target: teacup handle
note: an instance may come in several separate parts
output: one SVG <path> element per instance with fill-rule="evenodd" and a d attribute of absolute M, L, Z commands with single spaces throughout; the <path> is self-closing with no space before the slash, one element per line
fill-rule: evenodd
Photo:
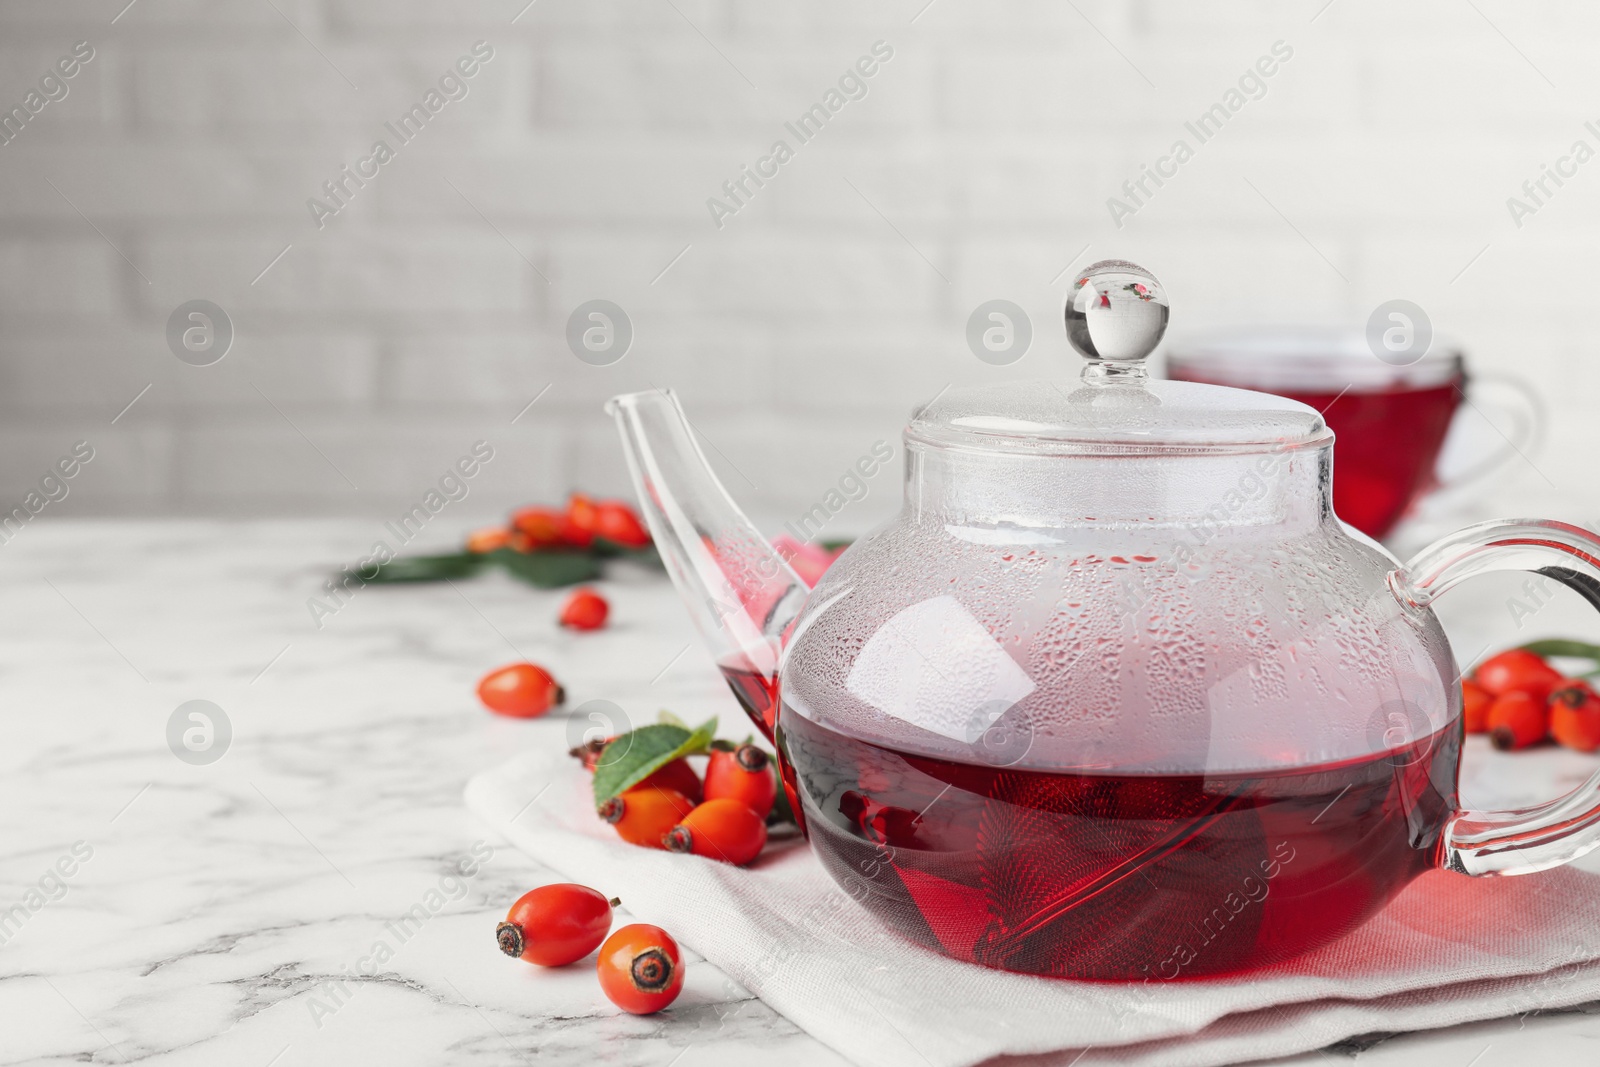
<path fill-rule="evenodd" d="M 1438 478 L 1438 489 L 1447 492 L 1467 486 L 1497 471 L 1517 456 L 1525 458 L 1539 448 L 1542 428 L 1547 422 L 1542 398 L 1527 381 L 1514 375 L 1473 373 L 1461 394 L 1463 403 L 1471 407 L 1503 437 L 1503 443 L 1486 456 L 1448 478 Z M 1497 406 L 1512 420 L 1509 432 L 1501 430 L 1476 403 L 1483 392 L 1492 389 L 1500 390 L 1517 398 L 1515 402 Z"/>
<path fill-rule="evenodd" d="M 1528 571 L 1554 578 L 1573 589 L 1600 611 L 1600 539 L 1579 527 L 1551 520 L 1494 520 L 1467 527 L 1421 550 L 1405 566 L 1388 574 L 1389 587 L 1405 608 L 1421 609 L 1462 580 L 1489 572 L 1513 570 Z M 1440 867 L 1471 875 L 1527 874 L 1567 863 L 1600 846 L 1600 775 L 1599 771 L 1571 793 L 1544 805 L 1509 811 L 1458 810 L 1449 817 L 1442 833 Z"/>

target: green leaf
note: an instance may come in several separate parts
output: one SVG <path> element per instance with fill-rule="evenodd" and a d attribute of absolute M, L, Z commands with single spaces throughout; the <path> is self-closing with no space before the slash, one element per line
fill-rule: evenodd
<path fill-rule="evenodd" d="M 605 746 L 596 763 L 593 780 L 594 798 L 598 806 L 636 784 L 674 758 L 677 751 L 692 734 L 687 728 L 669 724 L 655 724 L 638 728 L 616 737 Z"/>
<path fill-rule="evenodd" d="M 637 547 L 626 546 L 600 537 L 595 537 L 588 547 L 587 551 L 598 558 L 607 559 L 623 559 L 664 569 L 659 553 L 653 544 Z"/>
<path fill-rule="evenodd" d="M 540 588 L 557 588 L 576 584 L 598 578 L 601 573 L 600 561 L 585 552 L 546 550 L 529 553 L 523 553 L 507 549 L 501 549 L 489 554 L 490 558 L 514 577 Z"/>
<path fill-rule="evenodd" d="M 469 577 L 482 567 L 488 560 L 484 554 L 462 552 L 442 555 L 410 557 L 395 559 L 379 564 L 375 575 L 364 579 L 369 582 L 392 583 L 439 581 Z"/>
<path fill-rule="evenodd" d="M 678 726 L 688 730 L 688 724 L 675 714 L 669 710 L 663 709 L 658 715 L 658 721 L 662 723 Z"/>
<path fill-rule="evenodd" d="M 588 551 L 597 556 L 605 558 L 618 557 L 630 555 L 635 550 L 627 546 L 596 536 L 589 544 Z"/>
<path fill-rule="evenodd" d="M 593 782 L 594 799 L 598 805 L 624 792 L 675 759 L 705 752 L 715 733 L 717 720 L 713 718 L 691 732 L 682 726 L 664 723 L 641 727 L 613 739 L 602 752 L 596 765 Z"/>
<path fill-rule="evenodd" d="M 1521 647 L 1526 650 L 1545 657 L 1564 657 L 1583 658 L 1600 662 L 1600 646 L 1572 640 L 1560 639 L 1548 639 L 1529 643 Z"/>
<path fill-rule="evenodd" d="M 596 537 L 591 548 L 596 554 L 606 558 L 614 558 L 632 561 L 639 564 L 665 570 L 664 565 L 656 548 L 652 545 L 636 548 L 619 545 Z"/>
<path fill-rule="evenodd" d="M 683 749 L 678 755 L 706 754 L 709 750 L 711 742 L 715 735 L 718 722 L 717 717 L 712 718 L 695 729 L 690 737 L 684 744 Z"/>

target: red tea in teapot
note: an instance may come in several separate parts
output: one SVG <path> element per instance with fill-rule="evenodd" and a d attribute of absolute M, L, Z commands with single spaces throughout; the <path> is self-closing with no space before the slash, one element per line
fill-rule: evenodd
<path fill-rule="evenodd" d="M 887 923 L 955 958 L 1025 973 L 1145 982 L 1251 971 L 1328 943 L 1376 911 L 1418 873 L 1441 868 L 1467 875 L 1530 874 L 1575 859 L 1600 845 L 1600 772 L 1569 796 L 1510 813 L 1456 808 L 1460 689 L 1447 635 L 1430 605 L 1464 578 L 1502 569 L 1550 574 L 1591 601 L 1600 577 L 1600 538 L 1570 523 L 1524 520 L 1483 523 L 1447 537 L 1402 565 L 1340 521 L 1332 502 L 1334 438 L 1318 409 L 1265 392 L 1151 378 L 1145 365 L 1167 325 L 1166 290 L 1137 264 L 1107 259 L 1079 271 L 1064 310 L 1070 344 L 1085 359 L 1078 377 L 951 386 L 914 410 L 904 432 L 904 507 L 841 555 L 813 589 L 721 488 L 677 399 L 657 388 L 610 401 L 651 536 L 695 626 L 752 718 L 777 746 L 787 797 L 834 880 Z M 1398 367 L 1359 337 L 1356 363 L 1336 358 L 1336 370 L 1375 369 L 1366 379 L 1445 387 L 1461 368 L 1449 354 Z"/>
<path fill-rule="evenodd" d="M 1421 871 L 1435 866 L 1439 827 L 1454 808 L 1459 722 L 1405 747 L 1357 760 L 1250 774 L 1065 773 L 961 763 L 898 752 L 841 735 L 784 709 L 778 735 L 785 774 L 803 799 L 810 841 L 834 878 L 854 897 L 908 936 L 951 956 L 1007 970 L 1076 978 L 1131 980 L 1224 974 L 1279 962 L 1357 926 Z"/>

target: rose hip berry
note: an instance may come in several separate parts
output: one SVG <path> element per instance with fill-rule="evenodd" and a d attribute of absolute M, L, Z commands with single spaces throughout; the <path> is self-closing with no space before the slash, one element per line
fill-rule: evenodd
<path fill-rule="evenodd" d="M 682 794 L 697 805 L 705 797 L 701 780 L 686 759 L 680 758 L 667 763 L 637 784 L 633 789 L 654 787 L 673 790 Z"/>
<path fill-rule="evenodd" d="M 690 811 L 666 836 L 665 845 L 671 851 L 698 855 L 742 866 L 755 859 L 765 845 L 767 834 L 764 818 L 739 801 L 725 798 L 709 800 Z"/>
<path fill-rule="evenodd" d="M 1491 695 L 1496 697 L 1515 691 L 1525 692 L 1540 701 L 1545 700 L 1552 689 L 1562 682 L 1562 675 L 1536 654 L 1523 649 L 1512 649 L 1492 657 L 1480 665 L 1474 673 L 1475 682 Z"/>
<path fill-rule="evenodd" d="M 598 515 L 594 503 L 584 494 L 573 494 L 570 498 L 560 526 L 560 534 L 562 542 L 572 547 L 588 547 L 593 541 L 598 523 Z"/>
<path fill-rule="evenodd" d="M 1465 678 L 1462 682 L 1462 698 L 1463 720 L 1465 732 L 1469 734 L 1485 733 L 1488 729 L 1486 721 L 1488 709 L 1494 700 L 1493 696 L 1472 680 Z"/>
<path fill-rule="evenodd" d="M 651 543 L 651 537 L 632 509 L 620 501 L 603 501 L 595 505 L 595 534 L 604 540 L 630 548 L 641 548 Z"/>
<path fill-rule="evenodd" d="M 657 787 L 673 790 L 682 794 L 697 805 L 703 798 L 703 787 L 700 779 L 686 759 L 681 758 L 669 762 L 635 785 L 632 789 L 653 788 Z M 596 738 L 569 749 L 569 755 L 581 761 L 585 770 L 593 773 L 602 760 L 605 748 L 614 738 L 600 739 Z"/>
<path fill-rule="evenodd" d="M 1593 752 L 1600 748 L 1600 698 L 1588 684 L 1580 680 L 1568 679 L 1552 692 L 1549 700 L 1550 734 L 1560 744 L 1583 752 Z"/>
<path fill-rule="evenodd" d="M 601 818 L 612 825 L 622 839 L 632 844 L 653 848 L 665 848 L 664 838 L 679 822 L 694 810 L 695 804 L 681 793 L 674 790 L 656 787 L 636 787 L 600 804 L 597 810 Z"/>
<path fill-rule="evenodd" d="M 511 523 L 514 529 L 526 539 L 526 551 L 558 545 L 562 543 L 561 530 L 564 516 L 560 511 L 546 507 L 534 506 L 520 509 L 512 514 Z"/>
<path fill-rule="evenodd" d="M 710 755 L 706 771 L 704 794 L 707 799 L 731 799 L 744 804 L 764 820 L 772 808 L 776 793 L 776 780 L 767 753 L 752 745 L 744 745 L 732 751 L 714 750 Z"/>
<path fill-rule="evenodd" d="M 675 1000 L 682 988 L 685 970 L 676 941 L 659 927 L 648 924 L 630 924 L 619 929 L 604 941 L 597 962 L 597 972 L 603 992 L 613 1003 L 626 1012 L 641 1015 L 663 1010 Z"/>
<path fill-rule="evenodd" d="M 504 921 L 497 925 L 497 943 L 503 953 L 542 966 L 562 966 L 583 958 L 601 944 L 610 929 L 613 909 L 621 902 L 579 884 L 559 883 L 537 888 L 526 893 L 513 904 Z"/>
<path fill-rule="evenodd" d="M 609 612 L 609 606 L 606 600 L 591 589 L 582 588 L 573 592 L 561 609 L 558 622 L 564 627 L 583 631 L 599 629 L 605 625 Z"/>
<path fill-rule="evenodd" d="M 512 717 L 533 718 L 564 702 L 565 692 L 545 668 L 527 662 L 519 662 L 502 667 L 488 673 L 478 683 L 477 694 L 486 707 L 496 713 Z"/>
<path fill-rule="evenodd" d="M 467 537 L 466 548 L 469 553 L 480 554 L 491 552 L 510 545 L 512 534 L 510 530 L 500 527 L 489 527 L 472 531 Z"/>
<path fill-rule="evenodd" d="M 1513 690 L 1495 698 L 1487 713 L 1486 722 L 1492 744 L 1498 749 L 1505 750 L 1519 749 L 1537 743 L 1545 737 L 1548 731 L 1549 717 L 1544 699 L 1522 690 Z"/>
<path fill-rule="evenodd" d="M 606 745 L 615 738 L 593 738 L 579 745 L 569 749 L 569 755 L 581 761 L 585 770 L 593 774 Z"/>

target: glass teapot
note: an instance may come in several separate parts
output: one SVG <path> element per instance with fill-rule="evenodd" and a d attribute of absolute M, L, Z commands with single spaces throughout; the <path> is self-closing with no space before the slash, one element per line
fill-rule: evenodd
<path fill-rule="evenodd" d="M 906 432 L 905 504 L 898 517 L 852 545 L 810 590 L 722 490 L 670 391 L 625 394 L 610 401 L 646 518 L 671 577 L 740 702 L 777 749 L 783 785 L 817 856 L 846 893 L 912 939 L 955 958 L 1018 972 L 1087 979 L 1168 980 L 1265 967 L 1334 940 L 1371 916 L 1415 876 L 1439 868 L 1470 875 L 1529 873 L 1564 863 L 1600 845 L 1600 774 L 1562 800 L 1512 813 L 1461 810 L 1456 789 L 1461 733 L 1459 671 L 1430 602 L 1462 579 L 1492 570 L 1533 570 L 1564 582 L 1600 608 L 1600 540 L 1567 523 L 1521 520 L 1485 522 L 1437 542 L 1404 565 L 1335 517 L 1330 495 L 1333 436 L 1315 408 L 1269 394 L 1147 377 L 1143 362 L 1166 330 L 1168 302 L 1156 278 L 1129 262 L 1102 261 L 1081 274 L 1064 310 L 1071 345 L 1087 360 L 1081 378 L 948 389 L 914 413 Z"/>

